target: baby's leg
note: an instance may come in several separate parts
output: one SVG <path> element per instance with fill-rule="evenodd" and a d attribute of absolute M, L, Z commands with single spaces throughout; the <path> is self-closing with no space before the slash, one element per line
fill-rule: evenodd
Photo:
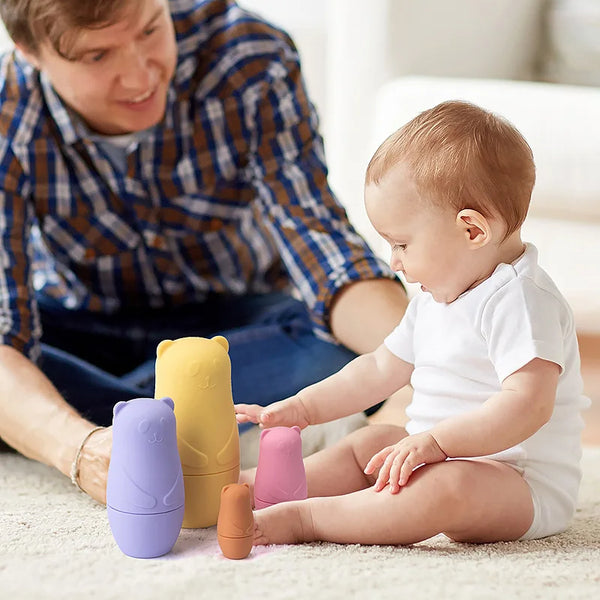
<path fill-rule="evenodd" d="M 407 435 L 406 431 L 400 427 L 392 425 L 377 424 L 363 427 L 351 433 L 337 443 L 304 459 L 309 497 L 320 496 L 331 496 L 345 494 L 373 486 L 377 476 L 366 476 L 363 471 L 369 461 L 375 453 L 387 446 L 394 444 Z M 256 469 L 247 469 L 240 474 L 239 483 L 247 483 L 252 489 L 254 482 Z"/>
<path fill-rule="evenodd" d="M 376 493 L 372 487 L 342 496 L 308 498 L 304 501 L 284 503 L 255 512 L 255 544 L 307 542 L 317 540 L 344 543 L 379 544 L 409 544 L 419 542 L 439 533 L 444 533 L 456 541 L 485 542 L 516 540 L 526 532 L 533 520 L 533 506 L 528 485 L 517 471 L 497 461 L 483 460 L 477 461 L 457 460 L 427 465 L 416 470 L 406 486 L 397 494 L 391 494 L 388 488 Z"/>

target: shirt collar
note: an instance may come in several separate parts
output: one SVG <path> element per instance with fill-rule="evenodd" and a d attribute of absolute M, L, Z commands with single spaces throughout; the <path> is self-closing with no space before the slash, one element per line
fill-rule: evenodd
<path fill-rule="evenodd" d="M 43 71 L 39 74 L 44 97 L 52 118 L 64 140 L 65 144 L 72 145 L 81 138 L 85 137 L 85 132 L 80 130 L 81 123 L 77 120 L 73 119 L 72 111 L 66 107 L 54 89 L 47 75 Z"/>

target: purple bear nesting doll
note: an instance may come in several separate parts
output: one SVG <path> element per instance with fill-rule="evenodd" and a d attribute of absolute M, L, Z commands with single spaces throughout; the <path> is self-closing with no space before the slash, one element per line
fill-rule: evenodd
<path fill-rule="evenodd" d="M 302 453 L 302 444 L 299 426 L 289 427 L 276 427 L 263 430 L 260 437 L 259 456 L 255 480 L 254 494 L 255 498 L 255 508 L 258 509 L 282 502 L 307 499 L 307 485 Z"/>
<path fill-rule="evenodd" d="M 112 533 L 120 549 L 127 555 L 138 558 L 150 558 L 160 556 L 170 551 L 178 537 L 182 523 L 184 511 L 184 489 L 182 472 L 177 443 L 174 404 L 170 398 L 154 399 L 140 398 L 115 404 L 113 414 L 113 441 L 107 481 L 107 513 Z"/>

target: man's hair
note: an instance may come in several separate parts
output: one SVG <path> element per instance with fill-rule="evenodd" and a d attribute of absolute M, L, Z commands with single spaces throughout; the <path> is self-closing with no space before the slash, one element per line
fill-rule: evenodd
<path fill-rule="evenodd" d="M 457 211 L 468 208 L 476 210 L 487 217 L 500 217 L 507 227 L 505 238 L 521 226 L 526 216 L 535 180 L 535 167 L 531 148 L 518 130 L 505 119 L 470 103 L 459 101 L 447 101 L 423 112 L 385 140 L 375 153 L 367 167 L 366 184 L 378 184 L 390 169 L 400 163 L 406 166 L 420 193 L 436 205 L 449 207 Z"/>
<path fill-rule="evenodd" d="M 131 0 L 0 0 L 0 15 L 12 40 L 34 54 L 38 54 L 40 43 L 47 40 L 57 53 L 66 58 L 79 30 L 100 28 L 114 24 L 128 11 L 134 9 L 136 2 Z"/>

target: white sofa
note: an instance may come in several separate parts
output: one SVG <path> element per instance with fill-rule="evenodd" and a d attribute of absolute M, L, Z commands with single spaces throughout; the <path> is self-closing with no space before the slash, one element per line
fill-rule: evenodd
<path fill-rule="evenodd" d="M 338 66 L 328 68 L 335 91 L 328 99 L 326 139 L 333 184 L 359 228 L 380 255 L 388 257 L 388 250 L 371 229 L 362 206 L 362 179 L 365 167 L 373 151 L 386 136 L 421 111 L 447 99 L 466 99 L 506 116 L 522 131 L 534 150 L 538 178 L 524 237 L 538 246 L 541 263 L 553 277 L 573 307 L 579 331 L 600 334 L 600 87 L 571 84 L 600 82 L 600 2 L 596 0 L 398 0 L 373 0 L 368 5 L 360 0 L 333 0 L 343 18 L 334 26 L 331 42 L 337 44 Z M 561 77 L 572 85 L 556 83 Z"/>

